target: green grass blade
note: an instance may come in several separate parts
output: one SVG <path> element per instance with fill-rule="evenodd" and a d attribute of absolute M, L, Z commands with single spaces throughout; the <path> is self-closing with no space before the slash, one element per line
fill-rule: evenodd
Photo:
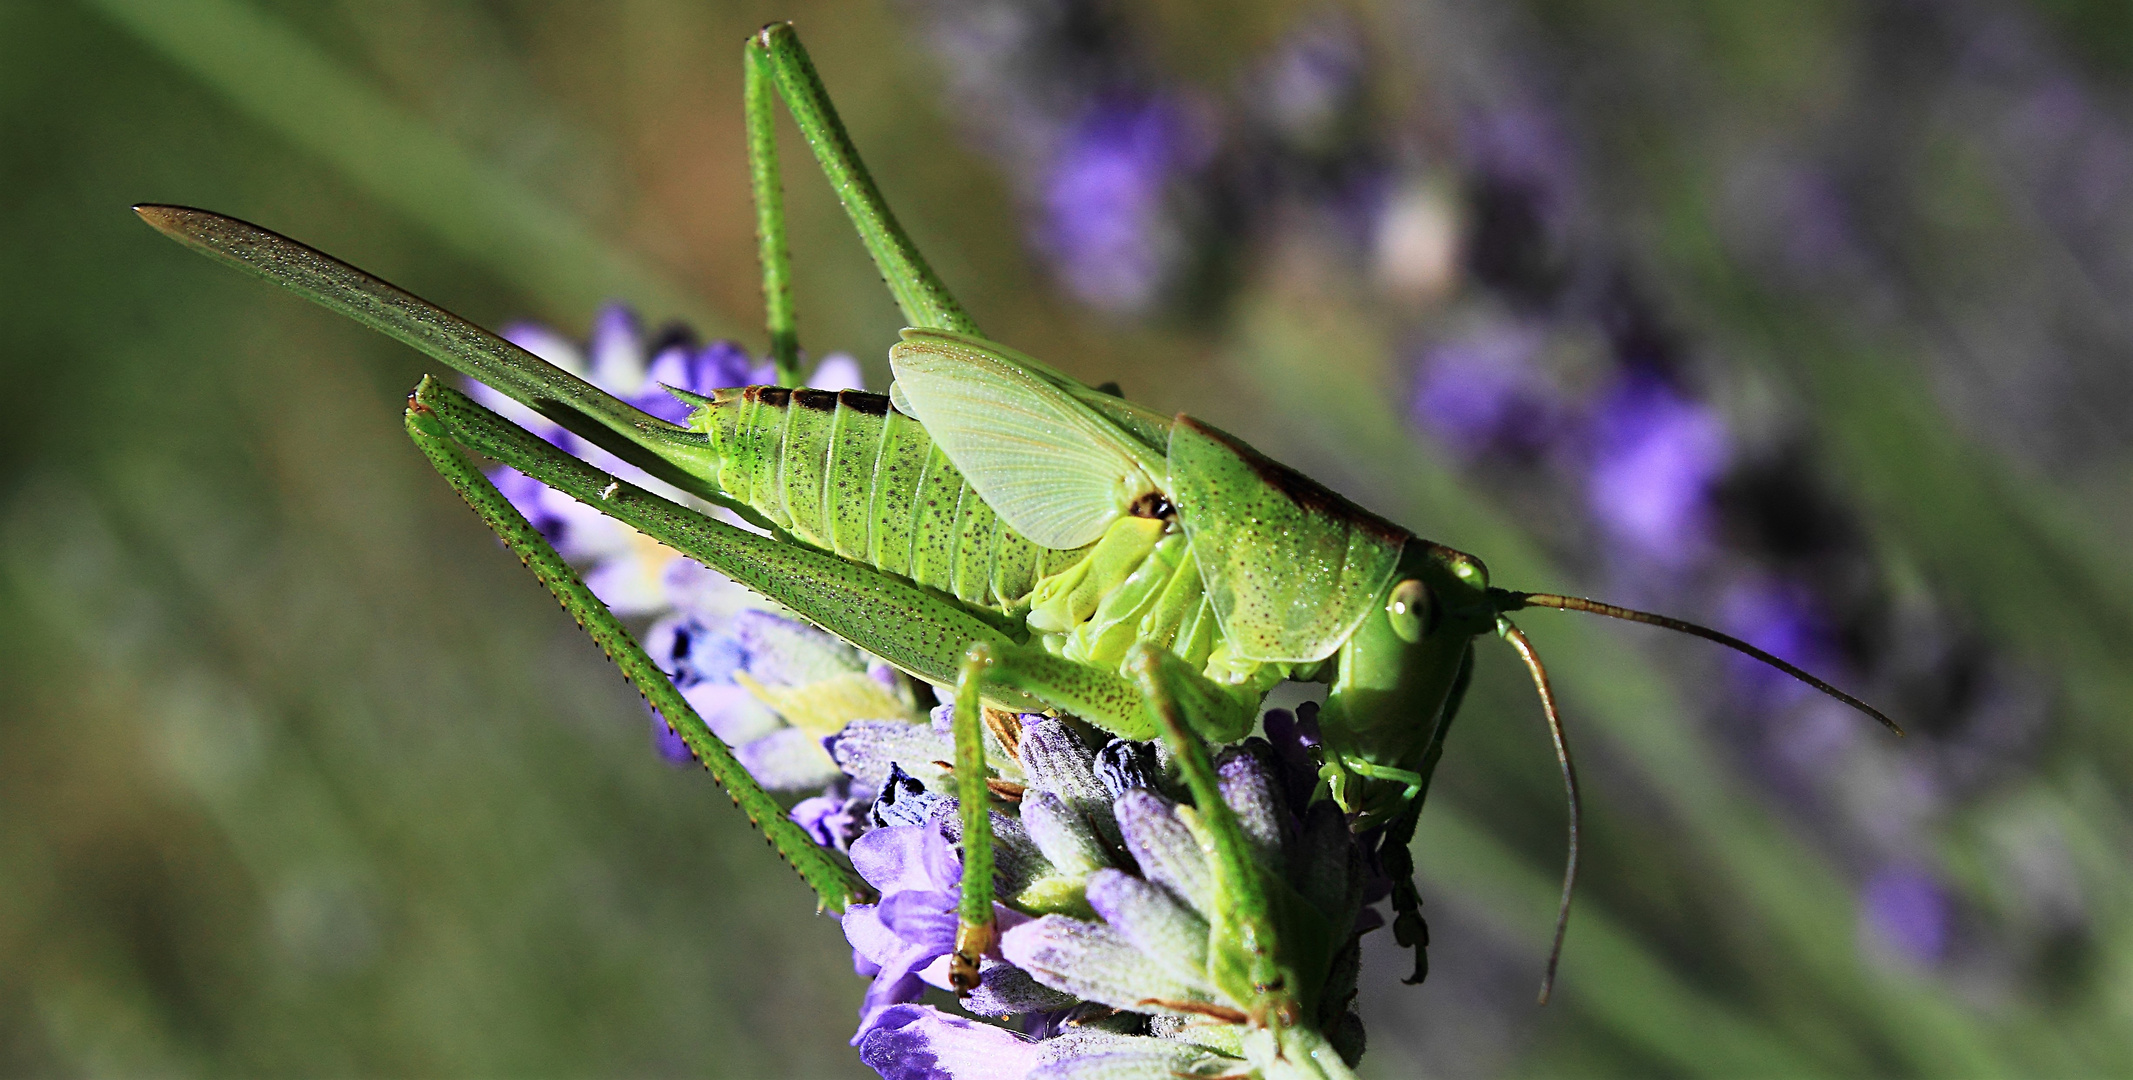
<path fill-rule="evenodd" d="M 837 913 L 871 897 L 870 891 L 856 873 L 811 839 L 714 734 L 645 651 L 536 530 L 451 443 L 448 432 L 425 405 L 411 401 L 405 418 L 408 434 L 445 479 L 540 580 L 677 733 L 698 760 L 786 862 L 816 891 L 824 908 Z"/>

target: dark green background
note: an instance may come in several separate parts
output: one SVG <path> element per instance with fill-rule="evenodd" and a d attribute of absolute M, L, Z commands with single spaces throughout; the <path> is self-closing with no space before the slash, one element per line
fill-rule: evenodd
<path fill-rule="evenodd" d="M 376 3 L 102 0 L 0 4 L 0 575 L 0 1075 L 849 1075 L 863 1071 L 845 1045 L 861 990 L 839 932 L 703 777 L 655 761 L 632 692 L 405 444 L 399 406 L 424 366 L 411 352 L 182 251 L 131 219 L 133 201 L 200 204 L 287 231 L 486 324 L 531 315 L 576 330 L 609 295 L 754 342 L 757 308 L 739 114 L 741 38 L 770 18 L 796 19 L 860 145 L 923 248 L 991 334 L 1162 409 L 1190 408 L 1433 537 L 1483 555 L 1503 584 L 1577 588 L 1484 485 L 1458 479 L 1400 420 L 1402 319 L 1355 282 L 1272 256 L 1239 268 L 1231 298 L 1206 317 L 1131 325 L 1093 317 L 1054 290 L 1028 253 L 1009 182 L 961 141 L 909 13 L 872 3 Z M 1560 856 L 1560 805 L 1538 719 L 1507 650 L 1491 649 L 1417 846 L 1439 941 L 1431 983 L 1401 988 L 1397 956 L 1374 952 L 1364 978 L 1374 1074 L 2124 1075 L 2133 1069 L 2133 844 L 2128 459 L 2121 449 L 2050 470 L 2004 452 L 1936 403 L 1933 322 L 1910 312 L 1878 320 L 1768 286 L 1717 242 L 1721 166 L 1746 137 L 1806 129 L 1871 87 L 1857 60 L 1896 5 L 1536 1 L 1503 9 L 1571 104 L 1609 222 L 1684 329 L 1811 432 L 1818 475 L 1857 503 L 1892 590 L 1930 593 L 2050 688 L 2050 736 L 2017 777 L 1973 798 L 1917 855 L 1966 892 L 1965 935 L 2024 948 L 1993 882 L 2034 834 L 2063 854 L 2089 923 L 2077 947 L 1997 980 L 1892 967 L 1858 946 L 1851 865 L 1799 830 L 1691 721 L 1711 681 L 1637 632 L 1538 614 L 1526 621 L 1554 668 L 1588 761 L 1589 876 L 1556 1006 L 1531 1008 Z M 1917 170 L 1904 285 L 1936 305 L 2037 285 L 2042 230 L 1958 136 L 1941 149 L 1891 147 L 1889 168 Z M 858 354 L 878 386 L 898 319 L 821 183 L 801 172 L 789 184 L 804 342 Z M 1131 15 L 1168 71 L 1213 88 L 1317 7 L 1166 0 Z M 2056 0 L 2012 11 L 2113 107 L 2123 102 L 2133 47 L 2122 5 Z M 1355 4 L 1396 94 L 1470 58 L 1444 54 L 1444 4 Z"/>

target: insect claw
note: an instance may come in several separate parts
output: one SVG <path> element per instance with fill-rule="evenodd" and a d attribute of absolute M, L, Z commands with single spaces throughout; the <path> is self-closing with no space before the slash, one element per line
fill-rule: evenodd
<path fill-rule="evenodd" d="M 961 924 L 958 928 L 954 950 L 950 955 L 949 977 L 951 985 L 959 997 L 965 997 L 980 984 L 979 964 L 984 954 L 995 948 L 998 938 L 995 923 L 988 922 L 983 924 Z"/>

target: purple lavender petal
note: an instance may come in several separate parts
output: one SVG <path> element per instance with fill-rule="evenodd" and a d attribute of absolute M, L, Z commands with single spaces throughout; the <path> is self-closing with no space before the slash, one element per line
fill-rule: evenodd
<path fill-rule="evenodd" d="M 817 389 L 835 391 L 864 389 L 864 380 L 858 364 L 850 355 L 837 353 L 825 357 L 808 378 L 808 385 Z"/>
<path fill-rule="evenodd" d="M 1109 311 L 1129 313 L 1146 309 L 1157 297 L 1182 254 L 1182 240 L 1165 207 L 1168 188 L 1183 162 L 1190 138 L 1182 112 L 1166 102 L 1119 97 L 1094 103 L 1059 143 L 1043 187 L 1039 244 L 1050 256 L 1066 287 L 1084 302 Z"/>
<path fill-rule="evenodd" d="M 738 612 L 731 618 L 729 631 L 747 658 L 748 674 L 767 685 L 802 686 L 852 672 L 860 667 L 856 650 L 824 632 L 767 611 L 752 609 Z"/>
<path fill-rule="evenodd" d="M 952 736 L 931 726 L 884 720 L 858 720 L 847 725 L 835 738 L 829 749 L 841 768 L 863 787 L 877 789 L 886 783 L 893 769 L 898 769 L 929 787 L 945 787 L 946 773 L 934 765 L 934 761 L 952 760 L 954 748 Z"/>
<path fill-rule="evenodd" d="M 1179 820 L 1169 801 L 1147 789 L 1131 789 L 1117 799 L 1115 808 L 1127 848 L 1148 878 L 1164 886 L 1204 914 L 1215 911 L 1213 885 L 1206 859 L 1191 831 Z"/>
<path fill-rule="evenodd" d="M 1728 632 L 1798 666 L 1835 680 L 1842 669 L 1841 649 L 1830 626 L 1817 609 L 1813 591 L 1792 582 L 1760 579 L 1741 582 L 1729 588 L 1721 601 L 1719 625 Z M 1725 655 L 1729 676 L 1743 693 L 1767 705 L 1786 705 L 1814 695 L 1813 689 L 1750 657 L 1730 652 Z"/>
<path fill-rule="evenodd" d="M 637 394 L 644 384 L 647 362 L 642 326 L 633 310 L 621 302 L 609 302 L 596 313 L 587 344 L 588 380 L 620 396 L 629 397 Z"/>
<path fill-rule="evenodd" d="M 561 550 L 571 546 L 568 534 L 570 518 L 551 509 L 547 489 L 536 480 L 508 467 L 497 467 L 486 474 L 506 500 L 553 546 Z"/>
<path fill-rule="evenodd" d="M 878 659 L 869 659 L 867 670 L 868 676 L 883 686 L 893 691 L 899 690 L 902 686 L 902 676 L 892 664 Z"/>
<path fill-rule="evenodd" d="M 650 727 L 655 751 L 662 760 L 678 765 L 691 765 L 696 763 L 695 755 L 671 724 L 655 712 L 650 718 Z"/>
<path fill-rule="evenodd" d="M 859 904 L 848 907 L 840 919 L 842 930 L 858 959 L 872 965 L 873 971 L 863 973 L 871 974 L 909 947 L 909 943 L 897 935 L 882 921 L 877 904 Z"/>
<path fill-rule="evenodd" d="M 986 962 L 980 968 L 980 984 L 963 1002 L 963 1007 L 971 1013 L 986 1016 L 1003 1016 L 1062 1010 L 1073 1006 L 1079 1001 L 1071 995 L 1045 986 L 1035 980 L 1025 970 L 1003 962 Z"/>
<path fill-rule="evenodd" d="M 954 912 L 958 897 L 946 892 L 929 890 L 902 890 L 885 895 L 878 907 L 878 917 L 885 927 L 909 944 L 937 947 L 942 954 L 953 949 L 957 930 L 957 918 Z"/>
<path fill-rule="evenodd" d="M 682 695 L 703 718 L 714 734 L 729 745 L 742 745 L 784 729 L 783 723 L 771 709 L 743 687 L 729 683 L 700 682 L 682 687 Z"/>
<path fill-rule="evenodd" d="M 1118 931 L 1109 926 L 1053 914 L 1010 929 L 1001 936 L 1001 952 L 1006 960 L 1028 971 L 1039 982 L 1075 996 L 1132 1012 L 1176 1012 L 1150 1002 L 1208 1002 L 1214 999 L 1205 989 L 1172 975 L 1165 966 L 1143 952 Z"/>
<path fill-rule="evenodd" d="M 840 775 L 818 739 L 802 729 L 787 727 L 734 747 L 735 757 L 762 786 L 775 792 L 790 792 L 820 788 Z"/>
<path fill-rule="evenodd" d="M 760 384 L 758 374 L 761 364 L 744 347 L 730 340 L 718 340 L 707 344 L 691 358 L 691 366 L 684 380 L 672 384 L 700 394 L 708 394 L 714 390 Z"/>
<path fill-rule="evenodd" d="M 645 558 L 624 554 L 620 557 L 598 559 L 579 573 L 586 587 L 617 615 L 626 617 L 650 615 L 665 610 L 668 604 L 658 570 L 663 567 Z M 582 535 L 582 528 L 573 525 L 572 536 Z M 559 549 L 559 553 L 570 559 L 572 555 Z"/>
<path fill-rule="evenodd" d="M 1263 718 L 1264 731 L 1272 748 L 1283 790 L 1292 806 L 1306 806 L 1319 782 L 1319 770 L 1322 764 L 1318 751 L 1321 741 L 1315 717 L 1315 703 L 1306 703 L 1308 715 L 1303 718 L 1284 709 L 1269 710 Z"/>
<path fill-rule="evenodd" d="M 1171 974 L 1212 994 L 1214 989 L 1207 979 L 1209 944 L 1209 923 L 1160 886 L 1120 871 L 1105 869 L 1091 874 L 1085 887 L 1087 901 L 1104 921 L 1146 955 L 1164 966 Z"/>
<path fill-rule="evenodd" d="M 1021 821 L 1030 838 L 1058 872 L 1071 877 L 1079 877 L 1111 864 L 1106 846 L 1091 828 L 1088 818 L 1051 792 L 1032 788 L 1025 793 L 1021 806 Z"/>
<path fill-rule="evenodd" d="M 1017 751 L 1031 789 L 1054 793 L 1067 809 L 1091 822 L 1106 839 L 1116 840 L 1116 825 L 1111 807 L 1114 796 L 1096 774 L 1096 755 L 1067 721 L 1043 717 L 1025 720 Z"/>
<path fill-rule="evenodd" d="M 1112 798 L 1093 775 L 1095 756 L 1074 730 L 1063 720 L 1042 717 L 1024 722 L 1017 753 L 1031 786 L 1055 793 L 1071 802 Z"/>
<path fill-rule="evenodd" d="M 667 387 L 707 396 L 718 390 L 743 387 L 766 381 L 758 377 L 756 360 L 740 345 L 728 340 L 718 340 L 698 348 L 685 341 L 670 344 L 655 355 L 648 366 L 646 383 L 642 391 L 630 400 L 639 408 L 677 423 L 684 422 L 691 409 L 679 399 L 666 391 Z"/>
<path fill-rule="evenodd" d="M 1265 866 L 1278 872 L 1283 866 L 1282 856 L 1293 824 L 1274 771 L 1268 764 L 1273 752 L 1265 740 L 1255 737 L 1221 752 L 1215 762 L 1219 786 L 1224 800 L 1235 812 L 1239 824 Z"/>
<path fill-rule="evenodd" d="M 855 1046 L 877 1027 L 884 1012 L 899 1004 L 917 1001 L 925 992 L 925 983 L 918 972 L 942 955 L 922 947 L 908 947 L 885 960 L 862 1000 L 859 1025 L 850 1041 Z"/>
<path fill-rule="evenodd" d="M 874 1027 L 856 1041 L 862 1061 L 887 1080 L 1023 1080 L 1035 1064 L 1038 1044 L 1005 1029 L 948 1014 L 932 1006 L 896 1005 L 884 1010 L 874 1021 Z"/>
<path fill-rule="evenodd" d="M 921 863 L 931 887 L 945 891 L 958 889 L 961 881 L 962 869 L 960 852 L 937 827 L 928 827 L 923 833 L 920 850 Z"/>
<path fill-rule="evenodd" d="M 678 614 L 659 619 L 647 632 L 644 639 L 645 650 L 677 684 L 685 687 L 703 682 L 731 684 L 735 673 L 745 669 L 747 657 L 739 641 L 714 623 L 692 614 Z"/>
<path fill-rule="evenodd" d="M 1952 934 L 1953 912 L 1949 895 L 1931 874 L 1915 866 L 1898 865 L 1885 868 L 1868 879 L 1861 891 L 1861 927 L 1905 959 L 1925 966 L 1935 963 L 1944 957 Z"/>
<path fill-rule="evenodd" d="M 839 781 L 823 794 L 803 800 L 792 809 L 789 816 L 806 831 L 820 845 L 847 852 L 851 844 L 865 829 L 865 816 L 868 800 L 843 794 L 840 790 L 844 785 Z"/>
<path fill-rule="evenodd" d="M 676 424 L 684 424 L 693 408 L 665 389 L 670 385 L 688 389 L 686 383 L 675 380 L 687 378 L 688 361 L 693 351 L 687 344 L 675 344 L 666 347 L 651 359 L 644 387 L 625 399 L 633 406 L 644 412 Z"/>
<path fill-rule="evenodd" d="M 900 826 L 872 830 L 852 843 L 851 856 L 855 868 L 868 883 L 883 893 L 905 889 L 928 890 L 938 888 L 929 869 L 929 837 L 939 839 L 936 831 L 929 826 Z"/>

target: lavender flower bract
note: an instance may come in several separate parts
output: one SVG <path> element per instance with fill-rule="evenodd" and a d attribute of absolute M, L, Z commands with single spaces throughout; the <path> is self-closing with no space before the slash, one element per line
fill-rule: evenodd
<path fill-rule="evenodd" d="M 1152 745 L 1111 738 L 1094 750 L 1084 728 L 1072 721 L 1025 715 L 1008 746 L 991 737 L 991 758 L 1019 799 L 993 810 L 1000 943 L 980 964 L 981 985 L 962 1003 L 969 1013 L 1006 1020 L 1006 1028 L 959 1017 L 920 1001 L 929 986 L 945 989 L 962 868 L 955 844 L 961 829 L 954 798 L 928 785 L 943 785 L 952 710 L 943 706 L 928 726 L 853 725 L 830 744 L 855 785 L 876 777 L 880 788 L 864 833 L 848 843 L 855 867 L 882 894 L 878 904 L 851 907 L 843 918 L 858 970 L 872 979 L 853 1044 L 882 1076 L 984 1077 L 1254 1075 L 1260 1053 L 1248 1015 L 1256 992 L 1218 973 L 1243 969 L 1211 960 L 1211 949 L 1236 948 L 1213 930 L 1228 924 L 1192 811 Z M 1362 1032 L 1352 1007 L 1360 935 L 1383 922 L 1364 906 L 1375 895 L 1363 850 L 1332 803 L 1319 799 L 1299 818 L 1292 800 L 1311 796 L 1318 766 L 1304 724 L 1279 711 L 1267 721 L 1284 750 L 1257 739 L 1219 753 L 1223 797 L 1242 820 L 1269 887 L 1295 897 L 1282 903 L 1285 942 L 1329 941 L 1330 953 L 1292 945 L 1318 1010 L 1303 1022 L 1323 1029 L 1349 1061 L 1361 1053 Z M 833 813 L 838 805 L 826 797 L 810 814 Z"/>

